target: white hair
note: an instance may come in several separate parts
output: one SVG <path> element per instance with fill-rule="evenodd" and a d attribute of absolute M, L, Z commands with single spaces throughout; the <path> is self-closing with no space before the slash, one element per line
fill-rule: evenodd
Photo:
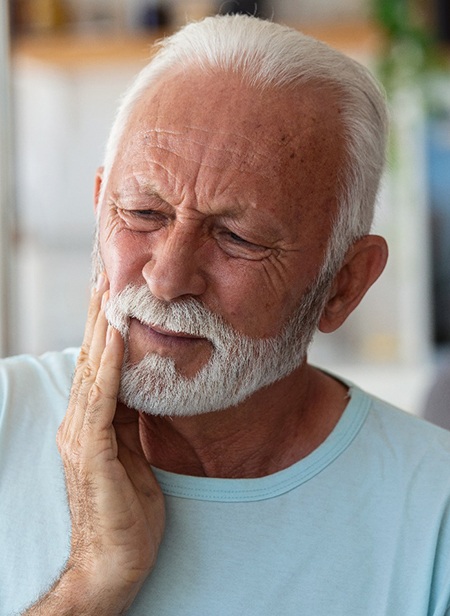
<path fill-rule="evenodd" d="M 384 164 L 388 124 L 385 98 L 380 88 L 367 69 L 352 59 L 322 43 L 292 28 L 246 15 L 217 15 L 188 25 L 159 43 L 159 50 L 149 63 L 139 74 L 123 98 L 110 134 L 106 149 L 104 163 L 104 186 L 115 158 L 123 131 L 136 103 L 143 97 L 151 84 L 172 69 L 188 70 L 196 68 L 208 74 L 231 72 L 259 90 L 275 88 L 299 89 L 307 83 L 337 95 L 342 110 L 341 114 L 346 152 L 339 180 L 339 210 L 328 246 L 323 271 L 325 276 L 337 270 L 350 244 L 370 231 L 379 184 Z"/>

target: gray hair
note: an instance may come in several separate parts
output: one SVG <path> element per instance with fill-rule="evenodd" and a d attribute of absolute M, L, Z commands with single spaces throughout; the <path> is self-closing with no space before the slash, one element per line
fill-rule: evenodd
<path fill-rule="evenodd" d="M 375 203 L 385 159 L 385 151 L 388 127 L 387 113 L 384 95 L 373 77 L 363 66 L 327 45 L 286 26 L 244 15 L 218 15 L 187 25 L 176 33 L 160 42 L 158 52 L 137 77 L 123 98 L 110 134 L 105 153 L 105 184 L 116 155 L 121 137 L 134 106 L 145 94 L 150 85 L 169 70 L 175 68 L 197 68 L 206 73 L 231 72 L 238 75 L 249 84 L 261 90 L 274 87 L 297 88 L 309 83 L 318 86 L 324 85 L 329 92 L 335 93 L 341 105 L 346 155 L 339 181 L 339 210 L 328 246 L 322 273 L 328 277 L 334 275 L 352 242 L 370 232 L 373 219 Z"/>

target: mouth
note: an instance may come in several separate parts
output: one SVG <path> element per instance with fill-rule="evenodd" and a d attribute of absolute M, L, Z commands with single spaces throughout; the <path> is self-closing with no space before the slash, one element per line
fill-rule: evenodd
<path fill-rule="evenodd" d="M 187 333 L 181 332 L 176 332 L 169 330 L 167 330 L 159 326 L 153 325 L 146 325 L 141 323 L 142 326 L 147 328 L 151 330 L 155 333 L 159 335 L 172 338 L 179 338 L 189 340 L 206 340 L 204 338 Z"/>
<path fill-rule="evenodd" d="M 145 324 L 135 318 L 130 318 L 128 336 L 127 360 L 130 365 L 136 365 L 146 357 L 158 356 L 172 361 L 176 370 L 182 377 L 193 378 L 210 360 L 214 351 L 214 345 L 206 338 L 197 336 L 184 332 L 175 332 L 160 326 Z"/>
<path fill-rule="evenodd" d="M 192 348 L 201 343 L 209 342 L 206 338 L 197 336 L 183 332 L 175 332 L 156 325 L 150 325 L 143 323 L 137 319 L 132 318 L 130 321 L 130 335 L 135 335 L 144 342 L 152 347 L 156 350 L 163 351 Z"/>

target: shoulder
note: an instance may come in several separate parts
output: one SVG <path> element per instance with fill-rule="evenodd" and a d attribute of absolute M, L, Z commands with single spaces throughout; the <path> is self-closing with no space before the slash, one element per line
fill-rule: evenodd
<path fill-rule="evenodd" d="M 12 384 L 19 386 L 25 386 L 30 384 L 51 385 L 58 390 L 66 390 L 71 381 L 79 349 L 74 348 L 59 352 L 49 352 L 40 356 L 30 355 L 21 355 L 5 358 L 0 360 L 0 383 L 2 387 Z"/>
<path fill-rule="evenodd" d="M 432 474 L 435 479 L 439 478 L 450 486 L 450 432 L 431 423 L 417 416 L 399 409 L 386 402 L 364 392 L 356 387 L 351 387 L 352 396 L 363 404 L 367 405 L 367 417 L 361 432 L 361 439 L 367 452 L 377 452 L 384 461 L 392 470 L 396 469 L 425 477 Z"/>
<path fill-rule="evenodd" d="M 62 352 L 50 352 L 41 356 L 21 355 L 0 360 L 0 418 L 11 412 L 24 412 L 29 409 L 44 408 L 50 413 L 53 406 L 58 410 L 61 404 L 65 407 L 70 390 L 72 378 L 79 349 L 69 349 Z"/>
<path fill-rule="evenodd" d="M 385 401 L 363 391 L 359 389 L 360 395 L 365 397 L 369 405 L 369 419 L 377 425 L 386 434 L 383 430 L 394 433 L 396 440 L 409 442 L 410 438 L 418 439 L 425 444 L 430 441 L 435 442 L 436 439 L 441 439 L 445 442 L 450 442 L 450 431 L 441 428 L 431 423 L 423 418 L 403 410 Z"/>

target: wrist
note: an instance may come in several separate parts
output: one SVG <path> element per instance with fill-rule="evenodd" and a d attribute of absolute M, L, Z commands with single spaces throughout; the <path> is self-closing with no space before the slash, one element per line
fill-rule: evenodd
<path fill-rule="evenodd" d="M 73 605 L 75 609 L 74 614 L 82 616 L 114 616 L 122 614 L 130 607 L 143 581 L 137 582 L 126 581 L 122 578 L 116 579 L 112 571 L 107 569 L 102 571 L 101 575 L 96 571 L 86 571 L 83 567 L 71 565 L 69 562 L 60 580 L 58 594 Z"/>
<path fill-rule="evenodd" d="M 104 584 L 95 579 L 95 575 L 90 574 L 77 567 L 69 565 L 51 589 L 35 604 L 26 611 L 22 616 L 118 616 L 124 613 L 131 605 L 139 589 L 136 585 L 131 585 L 127 588 L 116 586 L 112 583 Z"/>

